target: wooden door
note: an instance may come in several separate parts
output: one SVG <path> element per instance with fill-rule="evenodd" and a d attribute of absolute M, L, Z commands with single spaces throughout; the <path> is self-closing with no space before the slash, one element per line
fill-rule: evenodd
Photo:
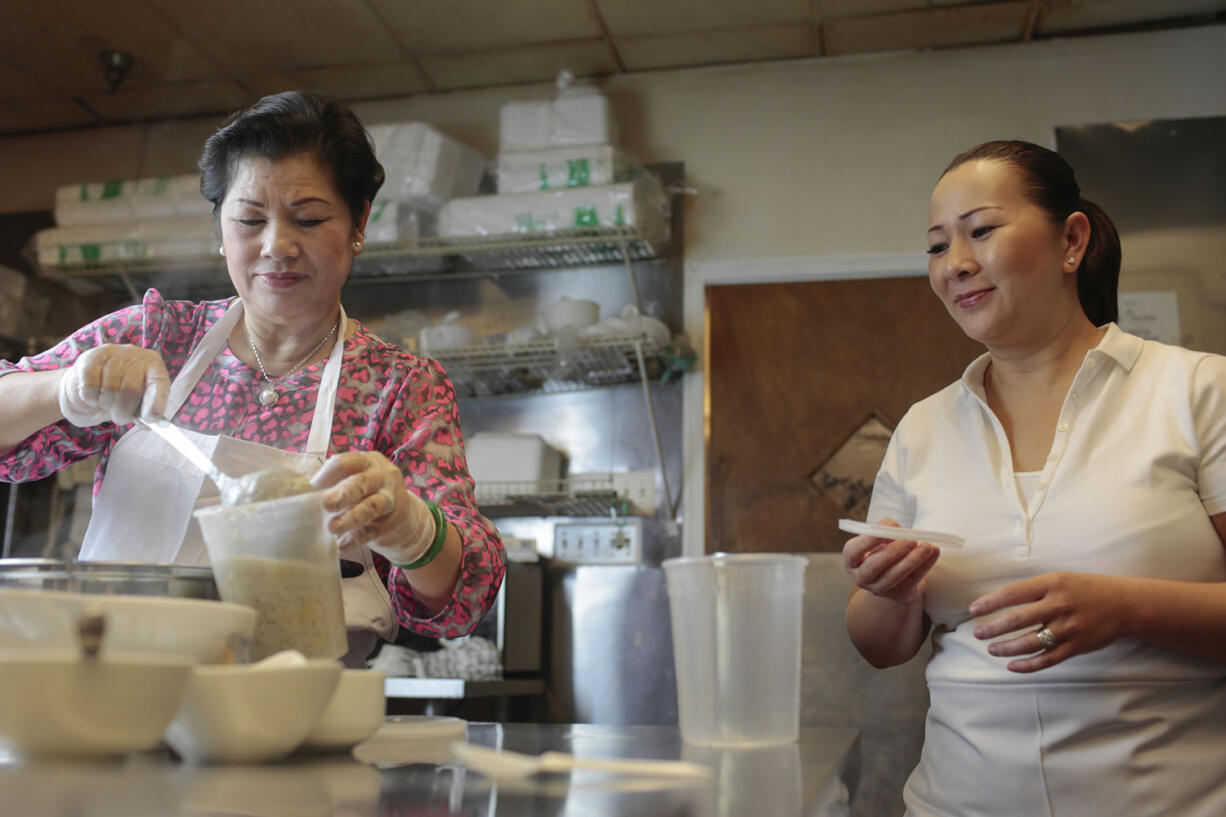
<path fill-rule="evenodd" d="M 707 403 L 705 547 L 707 552 L 837 551 L 848 538 L 835 525 L 843 515 L 863 519 L 875 474 L 889 433 L 911 404 L 953 382 L 984 347 L 966 338 L 931 291 L 925 277 L 862 280 L 717 286 L 707 288 Z"/>

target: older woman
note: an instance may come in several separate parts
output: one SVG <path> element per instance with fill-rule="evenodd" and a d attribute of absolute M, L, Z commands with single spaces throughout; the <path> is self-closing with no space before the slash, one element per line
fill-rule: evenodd
<path fill-rule="evenodd" d="M 926 671 L 931 701 L 922 756 L 903 793 L 909 815 L 1053 815 L 1157 814 L 1188 817 L 1226 814 L 1226 591 L 1226 358 L 1140 339 L 1116 327 L 1120 244 L 1103 210 L 1082 198 L 1072 170 L 1057 153 L 1025 142 L 989 142 L 954 158 L 931 194 L 928 236 L 931 287 L 965 334 L 988 347 L 957 382 L 912 406 L 896 428 L 874 487 L 869 519 L 960 534 L 966 548 L 943 551 L 929 543 L 860 536 L 846 542 L 843 558 L 855 585 L 847 607 L 847 627 L 854 645 L 875 666 L 892 666 L 913 657 L 931 632 L 934 650 Z"/>
<path fill-rule="evenodd" d="M 398 622 L 425 635 L 456 636 L 470 632 L 495 598 L 505 567 L 499 534 L 477 510 L 463 452 L 454 391 L 441 367 L 384 342 L 346 315 L 339 298 L 353 259 L 363 251 L 363 229 L 383 174 L 364 129 L 350 110 L 335 101 L 296 92 L 267 97 L 234 116 L 206 142 L 200 162 L 202 194 L 213 203 L 220 245 L 237 298 L 207 302 L 168 301 L 150 289 L 141 305 L 119 310 L 81 329 L 49 351 L 0 368 L 0 480 L 36 480 L 90 455 L 102 454 L 95 483 L 95 506 L 80 558 L 198 564 L 207 558 L 191 511 L 217 499 L 213 485 L 135 420 L 140 415 L 166 416 L 182 427 L 223 471 L 236 475 L 273 467 L 291 467 L 329 490 L 324 499 L 344 557 L 367 568 L 344 582 L 346 621 L 351 631 L 349 663 L 359 663 L 373 646 L 375 633 L 392 639 Z"/>

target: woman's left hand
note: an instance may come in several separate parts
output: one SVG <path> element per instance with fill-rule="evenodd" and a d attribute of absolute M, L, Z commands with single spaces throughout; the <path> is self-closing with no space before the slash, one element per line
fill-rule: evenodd
<path fill-rule="evenodd" d="M 1092 652 L 1107 646 L 1124 634 L 1129 605 L 1129 579 L 1094 574 L 1053 572 L 1009 584 L 972 602 L 969 612 L 976 617 L 987 616 L 998 611 L 1006 611 L 974 626 L 975 638 L 986 640 L 1022 630 L 1027 632 L 988 645 L 989 653 L 996 656 L 1029 656 L 1007 663 L 1008 670 L 1021 673 L 1034 672 L 1060 663 L 1075 655 Z M 1056 641 L 1054 647 L 1046 650 L 1036 634 L 1045 627 Z"/>
<path fill-rule="evenodd" d="M 343 550 L 360 545 L 367 545 L 397 563 L 411 563 L 428 548 L 434 537 L 434 520 L 424 501 L 406 489 L 403 475 L 399 468 L 380 452 L 345 452 L 330 458 L 311 481 L 317 488 L 332 488 L 323 498 L 324 509 L 335 514 L 329 522 L 329 530 L 338 536 L 338 545 Z"/>

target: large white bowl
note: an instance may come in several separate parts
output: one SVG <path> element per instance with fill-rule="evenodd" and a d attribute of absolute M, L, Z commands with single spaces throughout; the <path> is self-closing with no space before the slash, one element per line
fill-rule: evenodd
<path fill-rule="evenodd" d="M 338 685 L 327 705 L 302 745 L 304 749 L 316 751 L 340 751 L 348 749 L 375 734 L 383 722 L 386 713 L 385 674 L 375 670 L 347 669 L 342 672 Z"/>
<path fill-rule="evenodd" d="M 195 664 L 191 658 L 169 655 L 121 655 L 86 660 L 73 651 L 41 649 L 0 649 L 0 740 L 24 756 L 57 757 L 101 756 L 151 749 L 158 744 L 165 729 L 178 710 Z"/>
<path fill-rule="evenodd" d="M 197 667 L 190 681 L 180 710 L 165 731 L 165 741 L 188 762 L 254 762 L 284 757 L 300 745 L 311 730 L 336 689 L 342 670 L 340 661 L 312 660 L 292 666 L 245 665 Z"/>
<path fill-rule="evenodd" d="M 105 616 L 106 622 L 101 651 L 102 656 L 135 653 L 183 656 L 204 663 L 232 661 L 245 640 L 251 638 L 256 622 L 256 612 L 249 607 L 209 600 L 120 595 L 87 594 L 20 588 L 0 588 L 0 648 L 37 647 L 74 651 L 78 644 L 78 620 L 85 611 L 96 610 Z"/>

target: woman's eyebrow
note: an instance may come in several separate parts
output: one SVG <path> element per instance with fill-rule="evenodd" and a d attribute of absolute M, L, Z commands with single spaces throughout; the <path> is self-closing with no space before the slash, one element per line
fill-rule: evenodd
<path fill-rule="evenodd" d="M 986 205 L 964 212 L 958 216 L 958 220 L 963 220 L 976 213 L 988 209 L 1003 209 L 1002 207 L 994 205 Z M 942 229 L 941 225 L 934 225 L 928 229 L 928 233 Z"/>

